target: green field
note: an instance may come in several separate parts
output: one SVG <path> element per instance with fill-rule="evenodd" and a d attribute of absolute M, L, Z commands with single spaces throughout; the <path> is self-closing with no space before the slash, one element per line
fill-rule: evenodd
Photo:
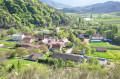
<path fill-rule="evenodd" d="M 0 52 L 3 51 L 7 51 L 11 49 L 7 48 L 0 48 Z"/>
<path fill-rule="evenodd" d="M 90 43 L 90 45 L 95 46 L 114 46 L 116 45 L 112 45 L 106 42 L 102 42 L 98 43 Z"/>
<path fill-rule="evenodd" d="M 103 19 L 93 19 L 98 22 L 103 22 L 107 24 L 120 24 L 120 18 L 111 18 L 105 19 L 101 18 Z"/>
<path fill-rule="evenodd" d="M 42 64 L 35 62 L 33 62 L 25 60 L 19 60 L 20 66 L 20 68 L 24 68 L 32 66 L 35 66 L 45 68 L 46 66 Z M 18 61 L 18 59 L 10 59 L 8 60 L 9 64 L 10 65 L 14 64 L 16 69 L 17 69 Z"/>
<path fill-rule="evenodd" d="M 10 42 L 6 41 L 4 42 L 0 41 L 0 44 L 4 44 L 6 46 L 14 47 L 15 46 L 15 42 Z"/>
<path fill-rule="evenodd" d="M 95 52 L 92 54 L 91 55 L 91 56 L 104 58 L 111 59 L 115 59 L 120 60 L 120 51 L 116 50 L 109 50 L 106 52 Z"/>
<path fill-rule="evenodd" d="M 99 43 L 89 43 L 89 46 L 93 48 L 105 48 L 110 49 L 113 50 L 111 49 L 116 50 L 120 50 L 120 46 L 113 45 L 106 42 L 101 42 Z"/>

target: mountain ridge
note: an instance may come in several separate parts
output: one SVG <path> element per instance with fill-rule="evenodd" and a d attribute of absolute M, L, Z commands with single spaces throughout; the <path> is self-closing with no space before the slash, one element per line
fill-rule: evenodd
<path fill-rule="evenodd" d="M 109 13 L 116 12 L 120 12 L 120 2 L 116 1 L 107 1 L 109 2 L 95 4 L 89 6 L 81 7 L 67 8 L 61 9 L 61 11 L 70 13 L 74 12 L 72 13 Z"/>
<path fill-rule="evenodd" d="M 73 6 L 63 4 L 61 3 L 56 2 L 52 0 L 39 0 L 42 2 L 46 3 L 46 4 L 59 9 L 62 8 L 71 8 Z"/>

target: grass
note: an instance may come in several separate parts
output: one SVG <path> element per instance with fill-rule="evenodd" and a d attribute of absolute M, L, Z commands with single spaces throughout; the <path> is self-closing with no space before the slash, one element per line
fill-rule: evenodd
<path fill-rule="evenodd" d="M 33 65 L 38 67 L 42 66 L 45 67 L 45 65 L 38 63 L 30 61 L 24 60 L 19 60 L 20 64 L 20 68 L 25 68 L 29 67 Z M 9 59 L 8 62 L 9 60 L 9 65 L 10 65 L 14 64 L 16 69 L 17 69 L 18 61 L 18 59 Z"/>
<path fill-rule="evenodd" d="M 8 48 L 0 48 L 0 51 L 7 51 L 11 49 Z"/>
<path fill-rule="evenodd" d="M 88 46 L 95 48 L 104 48 L 116 50 L 120 50 L 120 46 L 113 45 L 106 42 L 101 42 L 99 43 L 89 43 L 90 45 Z"/>
<path fill-rule="evenodd" d="M 110 18 L 106 19 L 103 18 L 99 19 L 93 19 L 98 22 L 103 22 L 107 24 L 120 24 L 120 18 Z"/>
<path fill-rule="evenodd" d="M 116 59 L 120 60 L 120 51 L 116 50 L 109 50 L 106 52 L 95 52 L 92 54 L 91 55 L 91 56 L 104 58 L 111 59 Z"/>
<path fill-rule="evenodd" d="M 112 45 L 106 42 L 102 42 L 98 43 L 90 43 L 90 45 L 95 46 L 115 46 L 113 45 Z"/>
<path fill-rule="evenodd" d="M 0 42 L 0 44 L 4 44 L 6 46 L 14 47 L 15 46 L 15 42 L 10 42 L 6 41 L 4 42 Z"/>

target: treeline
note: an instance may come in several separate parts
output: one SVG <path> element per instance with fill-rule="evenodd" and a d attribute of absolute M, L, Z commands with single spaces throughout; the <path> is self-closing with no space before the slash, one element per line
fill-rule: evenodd
<path fill-rule="evenodd" d="M 38 0 L 0 0 L 0 28 L 9 28 L 11 27 L 20 28 L 24 26 L 29 26 L 29 28 L 33 28 L 34 26 L 37 27 L 44 27 L 48 26 L 46 27 L 58 26 L 65 25 L 63 26 L 68 26 L 74 22 L 75 20 L 73 22 L 72 17 L 68 16 L 56 9 L 43 3 Z"/>
<path fill-rule="evenodd" d="M 100 25 L 97 29 L 97 31 L 101 33 L 102 35 L 107 37 L 109 39 L 113 40 L 116 44 L 120 44 L 120 34 L 118 26 L 110 24 L 104 25 L 106 24 L 104 24 Z"/>

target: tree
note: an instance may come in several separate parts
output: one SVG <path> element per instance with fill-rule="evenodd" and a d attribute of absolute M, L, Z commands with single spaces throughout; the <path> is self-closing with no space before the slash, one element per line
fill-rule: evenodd
<path fill-rule="evenodd" d="M 3 31 L 1 34 L 1 37 L 2 39 L 8 36 L 9 35 L 5 32 L 7 31 Z"/>
<path fill-rule="evenodd" d="M 45 52 L 46 54 L 48 51 L 48 47 L 47 49 L 46 45 L 42 44 L 44 45 L 40 45 L 40 47 L 39 47 L 41 51 Z"/>
<path fill-rule="evenodd" d="M 69 40 L 72 42 L 76 41 L 74 40 L 75 38 L 75 36 L 71 31 L 69 35 Z"/>
<path fill-rule="evenodd" d="M 18 56 L 24 56 L 29 54 L 28 50 L 27 49 L 22 47 L 19 47 L 15 49 L 16 56 L 20 57 Z"/>
<path fill-rule="evenodd" d="M 90 19 L 91 18 L 93 17 L 91 13 Z"/>
<path fill-rule="evenodd" d="M 16 29 L 13 27 L 11 28 L 7 31 L 8 36 L 9 35 L 12 35 L 16 33 Z"/>
<path fill-rule="evenodd" d="M 22 33 L 30 33 L 31 32 L 30 28 L 25 26 L 26 27 L 22 27 L 21 29 Z"/>
<path fill-rule="evenodd" d="M 89 46 L 85 46 L 84 48 L 85 50 L 85 54 L 90 55 L 91 51 L 91 48 Z"/>
<path fill-rule="evenodd" d="M 8 72 L 11 72 L 14 68 L 15 70 L 15 65 L 13 63 L 12 65 L 9 69 Z"/>
<path fill-rule="evenodd" d="M 18 71 L 20 71 L 20 61 L 18 59 L 18 65 L 17 63 Z"/>

